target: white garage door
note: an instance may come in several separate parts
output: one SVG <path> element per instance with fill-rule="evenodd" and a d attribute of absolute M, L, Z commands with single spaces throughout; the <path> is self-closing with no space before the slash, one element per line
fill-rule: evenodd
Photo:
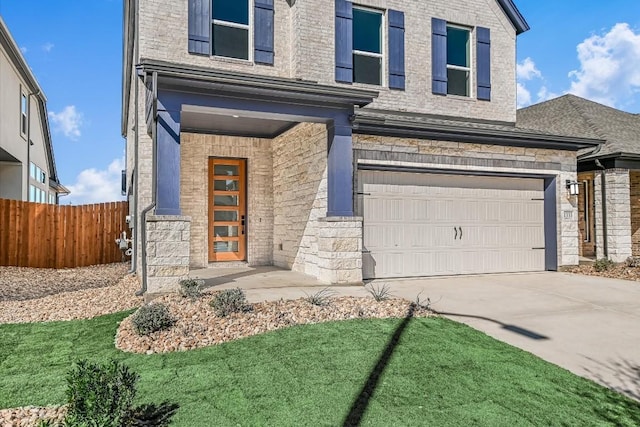
<path fill-rule="evenodd" d="M 361 171 L 359 177 L 359 213 L 364 216 L 364 239 L 363 274 L 365 278 L 384 278 L 508 272 L 541 271 L 545 270 L 544 229 L 544 183 L 542 179 L 528 179 L 399 172 Z"/>

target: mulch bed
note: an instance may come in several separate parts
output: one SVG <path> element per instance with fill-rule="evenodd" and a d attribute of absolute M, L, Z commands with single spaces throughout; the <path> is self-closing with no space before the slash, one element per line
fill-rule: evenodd
<path fill-rule="evenodd" d="M 640 281 L 640 267 L 629 267 L 624 263 L 619 264 L 615 264 L 608 269 L 600 272 L 596 271 L 593 265 L 588 265 L 572 266 L 563 268 L 562 271 L 578 274 L 626 280 L 635 281 Z"/>

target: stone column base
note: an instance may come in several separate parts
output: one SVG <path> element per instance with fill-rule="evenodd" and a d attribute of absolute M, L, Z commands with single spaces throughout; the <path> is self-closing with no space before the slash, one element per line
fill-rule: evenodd
<path fill-rule="evenodd" d="M 362 284 L 362 261 L 363 217 L 328 217 L 319 219 L 317 236 L 318 248 L 318 280 L 324 283 L 337 285 Z"/>
<path fill-rule="evenodd" d="M 147 263 L 147 293 L 159 293 L 174 292 L 179 289 L 179 281 L 187 277 L 189 273 L 190 237 L 190 217 L 176 216 L 149 215 L 146 223 L 147 241 L 146 245 Z"/>

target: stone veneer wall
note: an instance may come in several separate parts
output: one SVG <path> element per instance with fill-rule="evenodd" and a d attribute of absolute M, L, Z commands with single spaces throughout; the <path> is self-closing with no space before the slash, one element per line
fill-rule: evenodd
<path fill-rule="evenodd" d="M 615 262 L 624 262 L 632 253 L 630 190 L 630 175 L 627 169 L 610 169 L 605 171 L 606 193 L 606 205 L 607 239 L 608 258 Z M 598 242 L 603 242 L 603 229 L 601 172 L 595 172 L 595 179 L 596 231 L 596 242 L 597 258 L 605 258 L 604 245 Z"/>
<path fill-rule="evenodd" d="M 180 201 L 183 214 L 192 217 L 191 230 L 192 239 L 190 251 L 191 257 L 190 266 L 195 267 L 206 267 L 208 263 L 208 161 L 210 157 L 247 158 L 247 260 L 249 265 L 271 265 L 273 261 L 273 166 L 271 140 L 267 139 L 237 137 L 203 134 L 181 133 L 181 192 Z"/>
<path fill-rule="evenodd" d="M 180 279 L 187 278 L 189 271 L 190 218 L 181 216 L 163 216 L 149 215 L 146 223 L 147 239 L 147 293 L 159 293 L 177 291 Z"/>
<path fill-rule="evenodd" d="M 635 171 L 630 171 L 630 199 L 631 221 L 632 252 L 632 256 L 640 256 L 640 171 Z"/>
<path fill-rule="evenodd" d="M 302 123 L 272 141 L 273 151 L 273 261 L 274 265 L 318 277 L 318 247 L 317 236 L 319 219 L 326 216 L 327 206 L 327 147 L 328 135 L 325 124 Z"/>
<path fill-rule="evenodd" d="M 330 284 L 362 284 L 362 273 L 363 221 L 362 217 L 331 217 L 320 219 L 317 224 L 318 246 L 317 256 L 318 260 L 318 272 L 316 277 L 322 282 Z"/>
<path fill-rule="evenodd" d="M 566 180 L 576 180 L 576 152 L 566 151 L 452 142 L 364 135 L 354 135 L 354 156 L 358 163 L 367 163 L 380 165 L 420 167 L 454 171 L 459 170 L 485 172 L 510 172 L 556 176 L 557 189 L 558 265 L 576 265 L 579 261 L 578 213 L 577 198 L 569 196 L 564 184 Z"/>

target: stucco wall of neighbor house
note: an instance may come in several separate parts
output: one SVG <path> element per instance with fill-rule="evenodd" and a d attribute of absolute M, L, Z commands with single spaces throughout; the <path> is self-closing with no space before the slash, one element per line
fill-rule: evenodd
<path fill-rule="evenodd" d="M 205 267 L 209 264 L 208 255 L 208 215 L 209 211 L 208 198 L 209 185 L 208 180 L 208 161 L 210 157 L 247 159 L 247 261 L 250 266 L 271 265 L 273 261 L 273 226 L 274 222 L 273 197 L 273 166 L 271 140 L 267 139 L 237 137 L 203 134 L 181 133 L 181 151 L 180 202 L 183 215 L 191 217 L 190 267 Z"/>
<path fill-rule="evenodd" d="M 326 216 L 327 210 L 327 147 L 328 135 L 326 125 L 322 124 L 302 123 L 273 140 L 273 183 L 274 205 L 273 252 L 274 265 L 318 277 L 318 220 Z"/>
<path fill-rule="evenodd" d="M 640 256 L 640 171 L 632 170 L 630 173 L 630 199 L 631 221 L 632 252 L 633 257 Z"/>
<path fill-rule="evenodd" d="M 578 210 L 576 197 L 569 196 L 564 184 L 566 180 L 576 180 L 576 153 L 567 151 L 479 144 L 375 136 L 354 134 L 354 145 L 356 161 L 363 163 L 396 166 L 404 166 L 456 171 L 471 171 L 495 173 L 515 173 L 556 176 L 557 222 L 558 235 L 557 239 L 558 257 L 558 265 L 577 265 L 579 261 Z"/>
<path fill-rule="evenodd" d="M 274 0 L 274 52 L 274 66 L 257 64 L 250 61 L 229 58 L 213 57 L 189 54 L 188 49 L 188 0 L 176 0 L 169 2 L 162 0 L 141 0 L 139 16 L 140 22 L 140 57 L 180 63 L 190 65 L 230 71 L 269 76 L 291 77 L 291 49 L 290 44 L 293 37 L 291 33 L 291 10 L 286 0 Z M 253 31 L 249 38 L 253 39 Z"/>
<path fill-rule="evenodd" d="M 356 4 L 385 10 L 392 9 L 405 12 L 406 91 L 388 89 L 388 61 L 387 30 L 385 30 L 383 87 L 354 83 L 353 87 L 380 90 L 380 97 L 370 105 L 375 108 L 514 122 L 516 118 L 516 35 L 514 27 L 495 0 L 453 0 L 445 2 L 427 2 L 396 0 L 360 0 Z M 344 85 L 335 81 L 335 9 L 334 0 L 297 1 L 292 7 L 284 0 L 275 0 L 274 37 L 275 62 L 273 66 L 266 66 L 247 61 L 188 54 L 188 1 L 184 0 L 169 3 L 161 0 L 141 0 L 140 5 L 140 57 L 223 70 L 261 75 L 296 78 L 331 85 Z M 476 64 L 475 31 L 472 37 L 471 49 L 472 67 L 472 98 L 432 95 L 431 50 L 431 20 L 432 16 L 471 28 L 482 26 L 491 29 L 491 59 L 492 101 L 475 100 Z"/>
<path fill-rule="evenodd" d="M 0 162 L 0 199 L 22 200 L 23 173 L 21 164 L 10 162 Z"/>

